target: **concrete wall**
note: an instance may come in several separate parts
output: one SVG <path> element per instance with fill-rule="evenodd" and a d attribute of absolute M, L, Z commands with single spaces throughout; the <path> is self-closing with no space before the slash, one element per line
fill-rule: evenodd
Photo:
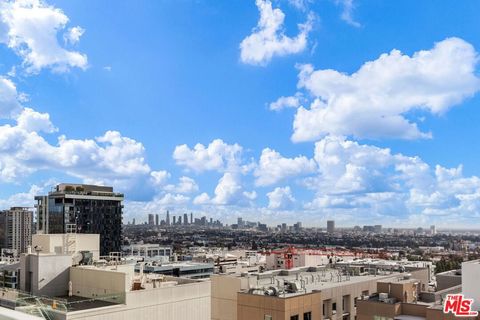
<path fill-rule="evenodd" d="M 460 285 L 462 283 L 462 279 L 461 275 L 456 275 L 453 271 L 453 273 L 449 271 L 449 272 L 440 273 L 436 275 L 437 286 L 436 289 L 437 291 L 441 291 L 448 288 Z"/>
<path fill-rule="evenodd" d="M 326 305 L 326 317 L 332 317 L 333 313 L 333 303 L 336 303 L 336 314 L 340 315 L 347 312 L 353 315 L 356 313 L 355 304 L 355 298 L 359 301 L 363 293 L 370 295 L 377 292 L 377 281 L 380 279 L 373 278 L 360 282 L 350 283 L 346 282 L 342 285 L 334 287 L 322 289 L 322 297 L 323 301 Z M 343 311 L 342 302 L 345 298 L 349 300 Z"/>
<path fill-rule="evenodd" d="M 395 282 L 377 282 L 377 293 L 388 293 L 389 297 L 397 299 L 397 301 L 404 302 L 408 303 L 416 300 L 417 292 L 417 287 L 413 281 L 411 282 L 407 281 Z"/>
<path fill-rule="evenodd" d="M 221 275 L 212 275 L 210 279 L 211 281 L 211 300 L 212 320 L 237 320 L 237 292 L 248 288 L 249 281 L 253 283 L 253 279 L 250 280 L 246 277 L 241 277 Z"/>
<path fill-rule="evenodd" d="M 299 319 L 303 319 L 304 313 L 311 312 L 312 318 L 314 320 L 321 319 L 321 293 L 317 292 L 318 293 L 312 293 L 286 298 L 238 293 L 238 299 L 237 320 L 264 320 L 266 315 L 272 316 L 272 319 L 279 320 L 290 320 L 290 316 L 298 315 Z"/>
<path fill-rule="evenodd" d="M 210 298 L 211 294 L 210 287 L 210 283 L 207 281 L 180 285 L 179 286 L 133 291 L 127 293 L 125 305 L 78 311 L 68 313 L 67 317 L 61 318 L 67 320 L 175 320 L 211 320 Z"/>
<path fill-rule="evenodd" d="M 427 306 L 421 304 L 407 303 L 402 303 L 401 310 L 401 314 L 405 315 L 409 315 L 419 317 L 426 317 Z"/>
<path fill-rule="evenodd" d="M 72 260 L 70 255 L 46 255 L 28 254 L 26 255 L 22 255 L 20 263 L 21 276 L 20 277 L 20 290 L 30 292 L 35 295 L 50 296 L 59 296 L 68 294 L 69 270 Z"/>
<path fill-rule="evenodd" d="M 357 301 L 357 315 L 356 320 L 372 320 L 376 316 L 380 316 L 389 318 L 394 319 L 396 315 L 400 314 L 401 308 L 401 303 L 392 304 L 375 301 Z"/>
<path fill-rule="evenodd" d="M 480 260 L 475 260 L 477 261 L 473 261 L 462 263 L 462 288 L 463 292 L 466 297 L 474 299 L 473 309 L 479 311 L 480 311 Z"/>
<path fill-rule="evenodd" d="M 72 281 L 72 290 L 73 294 L 82 297 L 92 297 L 123 293 L 130 290 L 129 284 L 131 283 L 131 277 L 125 272 L 112 272 L 112 271 L 95 268 L 71 267 L 70 270 L 70 281 Z"/>
<path fill-rule="evenodd" d="M 66 234 L 35 234 L 32 238 L 32 247 L 39 246 L 41 247 L 43 253 L 64 253 L 65 240 Z M 75 244 L 70 246 L 71 249 L 75 248 L 74 252 L 87 251 L 91 251 L 93 254 L 93 259 L 98 260 L 100 251 L 99 247 L 100 243 L 100 234 L 70 234 L 69 236 L 73 239 L 75 239 Z"/>

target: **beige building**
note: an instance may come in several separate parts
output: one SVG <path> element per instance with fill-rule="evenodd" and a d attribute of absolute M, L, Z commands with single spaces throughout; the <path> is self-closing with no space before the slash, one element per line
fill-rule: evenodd
<path fill-rule="evenodd" d="M 93 260 L 97 261 L 100 257 L 100 247 L 99 249 L 100 237 L 98 234 L 88 234 L 72 233 L 70 234 L 35 234 L 32 238 L 32 248 L 34 252 L 64 254 L 76 254 L 85 251 L 91 252 Z"/>
<path fill-rule="evenodd" d="M 262 273 L 237 275 L 215 275 L 211 277 L 212 289 L 212 320 L 263 320 L 298 319 L 327 319 L 355 319 L 357 302 L 363 297 L 376 292 L 378 281 L 403 277 L 404 273 L 391 267 L 353 265 L 355 266 L 342 265 L 342 268 L 328 267 L 309 267 L 270 271 Z M 429 271 L 424 268 L 411 268 L 408 273 L 416 276 L 421 287 L 429 282 Z"/>
<path fill-rule="evenodd" d="M 478 317 L 456 317 L 451 314 L 444 314 L 442 307 L 441 300 L 430 302 L 422 301 L 419 289 L 419 281 L 416 279 L 393 279 L 390 281 L 379 281 L 377 284 L 377 294 L 367 297 L 357 302 L 357 320 L 378 320 L 376 319 L 395 320 L 409 319 L 412 320 L 439 320 L 462 319 L 470 320 L 471 319 L 478 319 Z M 456 292 L 456 286 L 453 286 L 451 292 L 445 291 L 440 295 Z"/>
<path fill-rule="evenodd" d="M 144 273 L 142 264 L 139 272 L 135 272 L 135 265 L 117 256 L 111 256 L 98 260 L 99 244 L 99 236 L 88 234 L 54 234 L 34 237 L 34 245 L 37 249 L 35 253 L 31 252 L 21 256 L 20 267 L 20 291 L 4 288 L 0 295 L 0 305 L 28 314 L 51 320 L 83 319 L 114 320 L 132 319 L 139 320 L 169 320 L 173 319 L 186 320 L 211 320 L 210 281 L 189 279 Z M 0 320 L 2 314 L 0 309 Z"/>
<path fill-rule="evenodd" d="M 12 252 L 16 255 L 27 251 L 27 247 L 31 244 L 32 238 L 32 233 L 33 213 L 29 208 L 19 207 L 13 207 L 8 210 L 0 211 L 0 249 L 5 249 Z"/>

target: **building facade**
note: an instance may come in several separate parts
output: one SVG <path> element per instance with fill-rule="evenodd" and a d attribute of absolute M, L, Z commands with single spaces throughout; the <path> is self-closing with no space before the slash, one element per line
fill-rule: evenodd
<path fill-rule="evenodd" d="M 20 315 L 7 319 L 28 319 L 27 314 L 36 315 L 37 319 L 74 320 L 108 320 L 129 319 L 144 320 L 211 320 L 210 297 L 211 287 L 209 281 L 181 278 L 141 272 L 135 272 L 135 265 L 123 260 L 110 257 L 98 260 L 99 235 L 91 234 L 75 234 L 74 241 L 60 241 L 62 237 L 69 240 L 72 234 L 49 234 L 33 236 L 33 246 L 43 250 L 21 254 L 19 291 L 8 287 L 0 288 L 0 305 L 23 313 L 24 317 Z M 0 307 L 0 320 L 5 318 L 5 310 Z"/>
<path fill-rule="evenodd" d="M 37 232 L 46 234 L 65 233 L 71 232 L 93 234 L 100 234 L 100 249 L 101 255 L 107 255 L 111 252 L 120 252 L 121 248 L 122 216 L 124 195 L 122 194 L 113 192 L 113 187 L 76 184 L 58 184 L 55 189 L 46 196 L 36 196 L 37 226 Z"/>
<path fill-rule="evenodd" d="M 31 244 L 32 232 L 33 213 L 29 208 L 17 207 L 13 207 L 8 210 L 0 211 L 0 248 L 10 250 L 19 254 L 27 251 L 27 247 Z"/>
<path fill-rule="evenodd" d="M 328 220 L 327 223 L 327 232 L 330 233 L 334 233 L 335 231 L 335 221 L 333 220 Z"/>
<path fill-rule="evenodd" d="M 407 275 L 416 279 L 418 290 L 423 288 L 429 283 L 429 269 L 391 264 L 366 264 L 353 263 L 328 267 L 324 266 L 296 268 L 287 270 L 275 270 L 258 273 L 235 275 L 211 275 L 212 291 L 212 320 L 304 320 L 354 320 L 358 316 L 357 307 L 360 300 L 377 292 L 377 282 L 381 281 L 390 282 Z"/>

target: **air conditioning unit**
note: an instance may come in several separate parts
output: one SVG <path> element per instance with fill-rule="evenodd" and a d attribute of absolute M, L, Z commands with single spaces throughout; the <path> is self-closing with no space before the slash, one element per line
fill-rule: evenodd
<path fill-rule="evenodd" d="M 379 293 L 379 299 L 380 301 L 384 301 L 388 299 L 388 293 Z"/>

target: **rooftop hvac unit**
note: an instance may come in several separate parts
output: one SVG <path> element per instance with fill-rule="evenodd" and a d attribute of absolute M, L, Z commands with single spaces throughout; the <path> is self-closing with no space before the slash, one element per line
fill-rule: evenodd
<path fill-rule="evenodd" d="M 407 273 L 409 274 L 405 274 L 403 277 L 404 280 L 408 280 L 411 279 L 412 275 L 413 274 Z"/>
<path fill-rule="evenodd" d="M 287 287 L 289 292 L 295 293 L 299 291 L 301 287 L 300 283 L 296 281 L 290 281 L 292 282 L 287 282 Z"/>
<path fill-rule="evenodd" d="M 82 260 L 80 262 L 81 265 L 89 265 L 93 264 L 93 253 L 89 251 L 80 251 L 80 252 L 82 255 Z"/>
<path fill-rule="evenodd" d="M 379 293 L 379 299 L 380 301 L 384 301 L 388 299 L 388 293 Z"/>
<path fill-rule="evenodd" d="M 278 289 L 276 287 L 270 286 L 269 288 L 265 290 L 264 294 L 268 296 L 276 296 L 278 292 Z"/>

